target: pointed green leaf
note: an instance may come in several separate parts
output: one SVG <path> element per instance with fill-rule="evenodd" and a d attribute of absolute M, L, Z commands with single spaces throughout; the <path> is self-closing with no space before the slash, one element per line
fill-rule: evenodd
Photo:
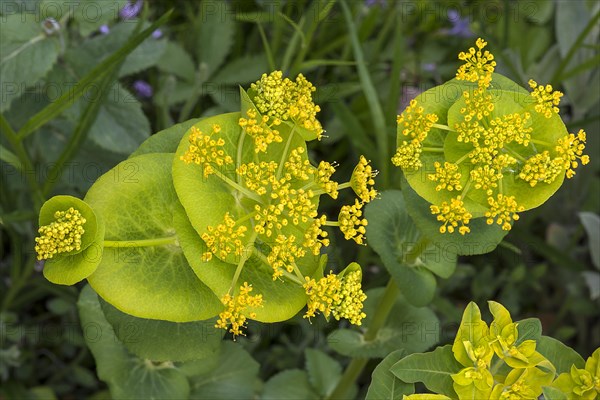
<path fill-rule="evenodd" d="M 487 323 L 482 320 L 480 310 L 474 302 L 470 302 L 464 310 L 461 322 L 453 344 L 452 349 L 455 359 L 461 363 L 464 367 L 472 367 L 474 363 L 468 355 L 464 342 L 468 342 L 472 347 L 476 347 L 489 333 L 489 329 Z"/>
<path fill-rule="evenodd" d="M 554 366 L 557 374 L 566 373 L 570 372 L 571 367 L 574 365 L 578 368 L 583 369 L 585 365 L 584 359 L 575 351 L 561 342 L 551 337 L 545 336 L 541 336 L 537 341 L 536 351 L 538 352 L 548 359 Z"/>
<path fill-rule="evenodd" d="M 397 378 L 390 370 L 391 367 L 404 357 L 405 350 L 396 350 L 390 354 L 379 363 L 373 372 L 371 381 L 365 400 L 402 400 L 404 396 L 414 393 L 414 384 L 410 383 L 406 383 Z"/>

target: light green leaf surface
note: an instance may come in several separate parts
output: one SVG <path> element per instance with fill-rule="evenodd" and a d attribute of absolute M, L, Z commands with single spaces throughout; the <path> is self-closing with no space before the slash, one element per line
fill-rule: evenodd
<path fill-rule="evenodd" d="M 222 308 L 220 301 L 194 274 L 185 259 L 175 231 L 174 213 L 178 203 L 171 179 L 172 154 L 157 153 L 144 155 L 126 160 L 98 179 L 86 195 L 86 201 L 108 222 L 104 240 L 121 242 L 117 246 L 105 248 L 103 259 L 95 272 L 88 280 L 96 292 L 104 299 L 123 312 L 142 318 L 184 322 L 202 320 L 215 316 Z M 142 240 L 160 240 L 156 245 L 140 247 L 134 242 Z"/>
<path fill-rule="evenodd" d="M 72 3 L 70 9 L 73 5 L 74 13 L 73 15 L 79 29 L 79 33 L 84 37 L 99 29 L 101 26 L 119 18 L 119 12 L 130 0 L 99 1 L 89 0 L 83 0 Z M 65 10 L 68 3 L 64 3 Z M 52 7 L 47 8 L 52 9 Z"/>
<path fill-rule="evenodd" d="M 139 155 L 151 153 L 175 153 L 183 136 L 189 129 L 193 125 L 197 123 L 200 119 L 192 119 L 172 126 L 167 129 L 160 131 L 152 135 L 141 144 L 129 157 L 130 158 L 135 157 Z"/>

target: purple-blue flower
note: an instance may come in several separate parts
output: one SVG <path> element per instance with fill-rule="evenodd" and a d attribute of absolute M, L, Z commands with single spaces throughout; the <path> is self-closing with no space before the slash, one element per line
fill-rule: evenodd
<path fill-rule="evenodd" d="M 143 4 L 143 0 L 136 0 L 134 4 L 131 0 L 120 10 L 119 14 L 120 16 L 123 20 L 127 20 L 135 18 L 140 12 L 142 8 Z"/>
<path fill-rule="evenodd" d="M 364 5 L 369 8 L 378 5 L 384 8 L 386 5 L 386 0 L 365 0 Z"/>
<path fill-rule="evenodd" d="M 160 29 L 156 29 L 152 34 L 152 36 L 154 39 L 158 39 L 162 37 L 163 33 L 162 32 Z"/>
<path fill-rule="evenodd" d="M 460 14 L 457 10 L 449 9 L 447 13 L 448 19 L 451 24 L 452 24 L 452 28 L 443 30 L 447 35 L 463 38 L 469 38 L 474 36 L 474 34 L 471 30 L 470 26 L 470 22 L 469 17 L 461 18 Z"/>
<path fill-rule="evenodd" d="M 108 25 L 104 24 L 105 25 L 100 26 L 99 31 L 101 34 L 106 35 L 110 33 L 110 29 Z"/>
<path fill-rule="evenodd" d="M 136 80 L 133 84 L 133 88 L 138 96 L 139 97 L 144 98 L 148 98 L 152 97 L 153 93 L 153 89 L 151 85 L 147 82 L 143 80 Z"/>

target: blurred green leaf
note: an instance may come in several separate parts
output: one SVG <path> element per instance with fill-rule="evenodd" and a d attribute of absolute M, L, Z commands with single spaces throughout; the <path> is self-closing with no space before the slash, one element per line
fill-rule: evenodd
<path fill-rule="evenodd" d="M 404 357 L 405 350 L 396 350 L 383 359 L 377 366 L 372 373 L 372 377 L 365 400 L 380 400 L 384 399 L 393 400 L 401 400 L 403 396 L 411 394 L 415 392 L 414 384 L 410 383 L 406 383 L 397 378 L 390 370 L 391 367 Z"/>
<path fill-rule="evenodd" d="M 557 375 L 564 373 L 569 373 L 573 365 L 578 368 L 583 369 L 585 366 L 585 361 L 580 355 L 571 348 L 559 341 L 551 337 L 545 336 L 541 336 L 537 341 L 536 350 L 548 359 L 555 366 Z"/>
<path fill-rule="evenodd" d="M 83 1 L 71 3 L 74 5 L 74 18 L 79 29 L 79 33 L 84 37 L 99 29 L 101 26 L 119 18 L 119 12 L 130 0 L 99 1 L 91 0 L 83 0 Z M 50 9 L 53 7 L 47 7 Z"/>
<path fill-rule="evenodd" d="M 308 378 L 312 386 L 320 396 L 325 397 L 329 395 L 333 390 L 341 377 L 342 373 L 342 369 L 338 362 L 320 350 L 307 348 L 305 352 L 306 364 L 306 370 L 308 373 Z"/>
<path fill-rule="evenodd" d="M 57 60 L 59 53 L 59 43 L 57 37 L 46 35 L 36 14 L 32 13 L 3 15 L 3 20 L 0 26 L 0 55 L 0 86 L 2 90 L 2 95 L 0 99 L 0 112 L 7 110 L 13 100 L 19 97 L 26 89 L 36 83 L 48 73 Z"/>
<path fill-rule="evenodd" d="M 176 42 L 168 41 L 165 50 L 157 63 L 157 66 L 161 71 L 173 74 L 189 82 L 193 82 L 195 75 L 195 64 L 192 58 L 184 48 L 182 45 Z"/>
<path fill-rule="evenodd" d="M 16 155 L 6 148 L 4 146 L 0 145 L 0 160 L 1 160 L 10 164 L 16 168 L 20 170 L 22 169 L 22 166 L 20 161 Z"/>
<path fill-rule="evenodd" d="M 222 68 L 218 70 L 210 80 L 210 81 L 218 84 L 237 85 L 246 84 L 258 80 L 262 74 L 267 72 L 268 69 L 267 60 L 264 54 L 256 54 L 252 55 L 244 56 L 234 59 L 229 62 Z"/>
<path fill-rule="evenodd" d="M 600 269 L 600 217 L 596 214 L 589 212 L 580 212 L 579 217 L 583 225 L 588 237 L 588 245 L 593 265 L 598 269 Z"/>
<path fill-rule="evenodd" d="M 265 383 L 261 400 L 285 400 L 308 399 L 316 399 L 320 398 L 314 391 L 309 383 L 307 373 L 304 371 L 296 369 L 289 369 L 277 374 Z"/>
<path fill-rule="evenodd" d="M 199 62 L 207 65 L 207 76 L 211 75 L 218 70 L 229 53 L 233 44 L 233 38 L 235 30 L 234 16 L 225 9 L 230 6 L 225 3 L 213 3 L 215 10 L 211 7 L 202 7 L 199 17 L 199 36 L 197 39 L 196 55 Z"/>

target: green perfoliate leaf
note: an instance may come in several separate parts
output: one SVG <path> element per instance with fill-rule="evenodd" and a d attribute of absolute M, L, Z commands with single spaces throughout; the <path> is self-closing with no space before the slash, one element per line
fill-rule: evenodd
<path fill-rule="evenodd" d="M 310 348 L 305 351 L 306 365 L 306 370 L 308 373 L 308 380 L 312 386 L 321 397 L 326 397 L 333 391 L 342 375 L 342 369 L 339 363 L 326 354 L 316 349 L 310 349 Z"/>
<path fill-rule="evenodd" d="M 487 323 L 481 319 L 481 313 L 476 303 L 470 302 L 465 309 L 462 317 L 461 322 L 452 347 L 452 351 L 456 360 L 466 367 L 471 367 L 474 365 L 474 361 L 469 356 L 465 342 L 468 342 L 467 346 L 474 348 L 479 345 L 481 345 L 481 341 L 487 337 L 489 333 L 489 329 Z M 488 355 L 491 359 L 492 354 Z"/>
<path fill-rule="evenodd" d="M 174 125 L 167 129 L 158 132 L 152 135 L 141 144 L 129 157 L 130 158 L 149 153 L 175 153 L 183 136 L 189 129 L 193 125 L 197 123 L 200 119 L 192 119 L 181 123 Z"/>
<path fill-rule="evenodd" d="M 566 394 L 561 390 L 557 388 L 553 387 L 543 387 L 543 395 L 545 400 L 568 400 L 568 398 Z"/>
<path fill-rule="evenodd" d="M 429 303 L 433 297 L 436 285 L 435 279 L 430 271 L 444 277 L 450 276 L 456 267 L 456 254 L 452 252 L 447 252 L 431 243 L 424 244 L 420 240 L 422 236 L 415 226 L 406 210 L 404 199 L 400 191 L 390 190 L 381 193 L 381 198 L 368 204 L 365 211 L 365 216 L 369 223 L 367 227 L 367 237 L 369 245 L 380 255 L 385 266 L 410 303 L 419 306 Z M 422 252 L 411 265 L 405 261 L 417 251 Z"/>
<path fill-rule="evenodd" d="M 111 221 L 106 230 L 104 257 L 94 274 L 87 279 L 101 297 L 123 312 L 142 318 L 182 322 L 202 320 L 215 316 L 222 308 L 220 301 L 196 276 L 184 257 L 175 228 L 174 213 L 178 203 L 170 174 L 173 154 L 156 153 L 143 155 L 124 161 L 98 179 L 86 195 L 86 201 L 106 220 Z"/>
<path fill-rule="evenodd" d="M 259 369 L 259 365 L 241 345 L 229 341 L 225 341 L 216 367 L 204 374 L 191 377 L 191 391 L 190 398 L 197 400 L 219 400 L 242 399 L 254 398 L 254 389 Z"/>
<path fill-rule="evenodd" d="M 383 399 L 394 400 L 402 400 L 404 396 L 414 393 L 414 384 L 410 383 L 406 383 L 397 378 L 390 370 L 391 367 L 404 357 L 405 350 L 396 350 L 390 354 L 380 362 L 373 372 L 371 382 L 366 396 L 366 400 L 379 400 Z"/>
<path fill-rule="evenodd" d="M 112 326 L 118 338 L 129 351 L 141 358 L 155 361 L 185 361 L 210 358 L 216 358 L 220 350 L 220 343 L 225 331 L 221 329 L 215 328 L 216 319 L 195 322 L 179 323 L 166 321 L 145 319 L 135 317 L 120 311 L 106 302 L 100 299 L 101 306 L 106 318 Z"/>
<path fill-rule="evenodd" d="M 80 212 L 82 217 L 87 221 L 83 224 L 84 232 L 81 238 L 81 248 L 68 253 L 58 254 L 45 261 L 43 273 L 48 280 L 56 284 L 72 285 L 86 278 L 94 272 L 102 259 L 103 251 L 102 243 L 104 239 L 105 227 L 104 222 L 100 214 L 96 213 L 86 202 L 72 196 L 60 195 L 50 199 L 41 207 L 39 219 L 39 227 L 48 225 L 55 221 L 54 215 L 58 211 L 68 211 L 71 207 Z"/>
<path fill-rule="evenodd" d="M 0 26 L 0 35 L 2 39 L 0 43 L 0 87 L 2 87 L 2 95 L 0 101 L 0 112 L 7 110 L 12 102 L 22 94 L 26 88 L 32 86 L 47 74 L 57 60 L 60 48 L 57 34 L 50 36 L 45 33 L 43 26 L 36 13 L 15 14 L 3 15 L 3 20 Z"/>
<path fill-rule="evenodd" d="M 415 224 L 421 233 L 438 247 L 445 253 L 455 253 L 459 255 L 469 255 L 484 254 L 493 251 L 506 235 L 508 231 L 503 230 L 497 224 L 489 225 L 486 223 L 485 218 L 472 219 L 469 225 L 471 233 L 463 235 L 455 231 L 454 233 L 440 233 L 439 229 L 441 225 L 432 214 L 430 208 L 430 204 L 416 193 L 407 183 L 404 178 L 402 181 L 402 193 L 404 197 L 407 210 Z"/>
<path fill-rule="evenodd" d="M 333 332 L 328 336 L 328 343 L 331 348 L 342 355 L 359 358 L 382 358 L 394 350 L 404 349 L 407 354 L 427 350 L 439 341 L 439 321 L 433 312 L 426 307 L 417 308 L 408 303 L 403 297 L 399 296 L 396 300 L 387 320 L 374 339 L 367 341 L 363 334 L 355 330 L 345 329 L 340 329 Z M 367 316 L 362 322 L 364 326 L 368 326 L 383 293 L 383 288 L 368 291 L 363 310 Z"/>
<path fill-rule="evenodd" d="M 390 371 L 402 381 L 411 383 L 422 382 L 432 392 L 445 395 L 452 398 L 456 398 L 456 394 L 453 388 L 453 381 L 451 375 L 458 373 L 464 367 L 454 358 L 450 344 L 445 346 L 436 348 L 433 352 L 418 354 L 412 354 L 402 359 L 391 367 Z"/>
<path fill-rule="evenodd" d="M 141 359 L 129 353 L 120 341 L 116 338 L 114 330 L 105 318 L 100 305 L 98 295 L 87 285 L 82 291 L 77 304 L 85 339 L 96 361 L 98 377 L 109 385 L 112 399 L 151 398 L 158 399 L 181 398 L 187 398 L 190 392 L 190 388 L 186 377 L 170 364 L 155 364 L 150 361 Z"/>
<path fill-rule="evenodd" d="M 321 398 L 313 389 L 310 384 L 306 372 L 298 369 L 290 369 L 279 373 L 271 378 L 265 383 L 261 400 L 284 400 L 307 399 L 314 399 Z"/>

